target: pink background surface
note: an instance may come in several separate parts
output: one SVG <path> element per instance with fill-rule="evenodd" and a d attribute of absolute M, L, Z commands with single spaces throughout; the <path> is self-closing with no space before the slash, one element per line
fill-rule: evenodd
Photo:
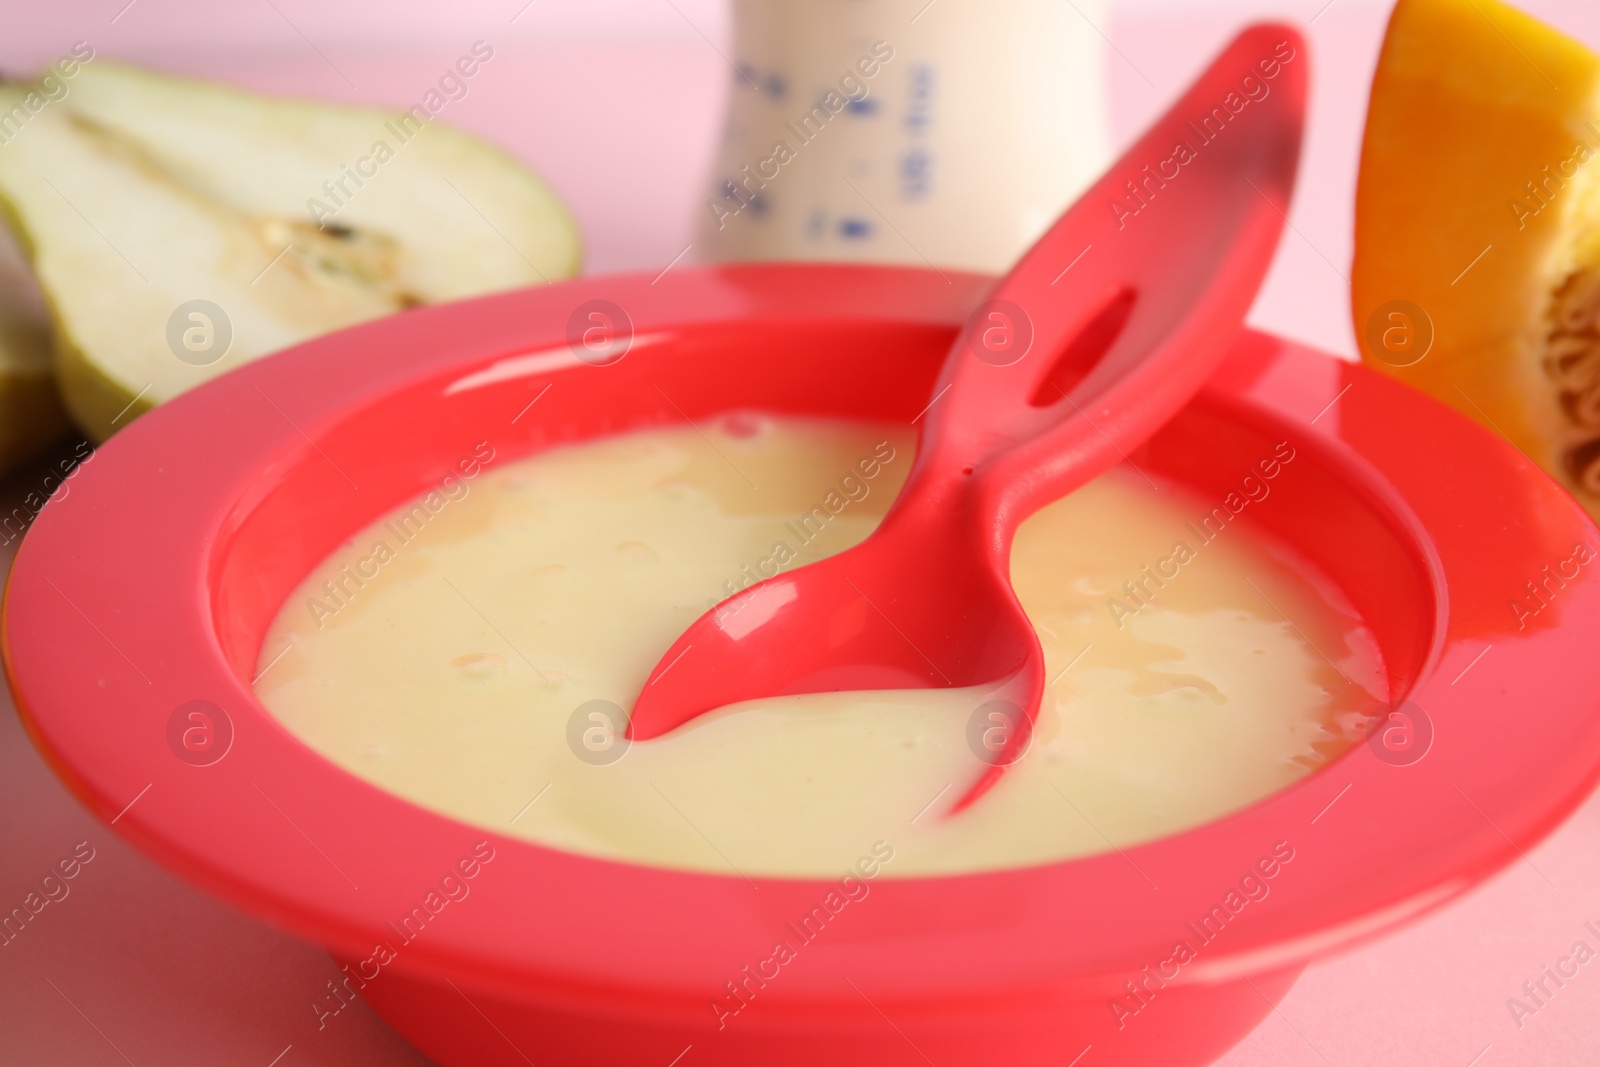
<path fill-rule="evenodd" d="M 0 70 L 23 74 L 83 38 L 100 53 L 303 95 L 410 105 L 477 39 L 488 41 L 497 53 L 445 117 L 498 140 L 531 162 L 573 206 L 587 239 L 589 272 L 660 269 L 687 247 L 728 79 L 726 11 L 715 0 L 464 0 L 446 5 L 401 2 L 331 5 L 302 0 L 214 3 L 188 0 L 62 0 L 6 14 Z M 0 911 L 14 907 L 77 842 L 90 841 L 97 856 L 15 941 L 0 948 L 0 1064 L 423 1064 L 363 1005 L 347 1009 L 318 1032 L 310 1004 L 336 972 L 323 952 L 262 926 L 180 883 L 127 847 L 65 794 L 29 744 L 14 714 L 0 714 Z M 1600 960 L 1589 963 L 1519 1028 L 1506 1002 L 1581 939 L 1600 949 L 1584 922 L 1600 923 L 1600 798 L 1593 798 L 1563 829 L 1491 882 L 1404 932 L 1312 966 L 1275 1013 L 1221 1062 L 1229 1067 L 1444 1064 L 1458 1067 L 1593 1063 L 1600 1045 Z M 1116 4 L 1105 31 L 1115 137 L 1125 143 L 1245 20 L 1263 15 L 1306 27 L 1314 52 L 1313 119 L 1291 226 L 1251 321 L 1347 356 L 1355 351 L 1347 310 L 1353 188 L 1366 94 L 1388 6 L 1366 0 L 1226 3 L 1135 0 Z M 1525 8 L 1600 47 L 1600 4 L 1538 0 Z M 33 471 L 0 489 L 6 511 L 43 476 Z M 1417 181 L 1448 181 L 1448 174 L 1418 174 Z M 1508 719 L 1538 709 L 1507 707 Z"/>

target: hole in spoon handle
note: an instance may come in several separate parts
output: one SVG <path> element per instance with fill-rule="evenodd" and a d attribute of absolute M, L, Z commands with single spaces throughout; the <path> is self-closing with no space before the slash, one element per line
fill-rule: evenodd
<path fill-rule="evenodd" d="M 1123 332 L 1139 296 L 1133 289 L 1125 287 L 1113 291 L 1102 307 L 1072 338 L 1059 352 L 1029 399 L 1029 404 L 1037 408 L 1050 407 L 1068 400 L 1076 387 L 1083 382 L 1100 363 Z"/>

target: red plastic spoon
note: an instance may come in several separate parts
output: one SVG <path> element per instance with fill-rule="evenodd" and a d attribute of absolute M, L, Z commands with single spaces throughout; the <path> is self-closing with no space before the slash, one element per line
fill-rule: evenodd
<path fill-rule="evenodd" d="M 1023 750 L 1045 686 L 1042 648 L 1009 583 L 1009 555 L 1015 529 L 1028 515 L 1111 468 L 1173 416 L 1205 382 L 1238 330 L 1272 258 L 1297 170 L 1308 63 L 1302 38 L 1290 27 L 1254 26 L 1238 36 L 1179 102 L 1050 229 L 976 311 L 950 352 L 926 412 L 917 460 L 899 497 L 874 535 L 849 551 L 756 584 L 702 616 L 667 650 L 635 703 L 628 732 L 635 741 L 656 737 L 711 709 L 754 698 L 822 691 L 981 685 L 1014 678 L 1007 691 L 1020 709 L 1010 740 L 953 811 L 974 801 Z"/>

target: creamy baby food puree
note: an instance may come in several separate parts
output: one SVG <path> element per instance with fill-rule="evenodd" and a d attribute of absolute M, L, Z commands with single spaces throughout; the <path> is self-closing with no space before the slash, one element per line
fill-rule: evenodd
<path fill-rule="evenodd" d="M 627 709 L 664 650 L 709 605 L 761 574 L 814 561 L 863 540 L 883 515 L 911 466 L 916 440 L 904 427 L 740 414 L 695 427 L 645 429 L 500 463 L 486 444 L 438 489 L 350 538 L 291 594 L 263 644 L 257 690 L 266 707 L 311 747 L 363 779 L 433 810 L 560 849 L 637 862 L 736 875 L 835 876 L 881 841 L 894 851 L 887 877 L 1014 867 L 1121 848 L 1216 818 L 1296 781 L 1353 743 L 1383 685 L 1375 644 L 1337 594 L 1283 547 L 1249 531 L 1246 511 L 1273 507 L 1272 487 L 1298 475 L 1288 444 L 1264 454 L 1227 500 L 1207 500 L 1123 466 L 1028 519 L 1017 533 L 1012 580 L 1043 642 L 1049 685 L 1031 749 L 980 802 L 953 817 L 948 810 L 984 768 L 971 719 L 994 692 L 964 689 L 825 694 L 751 702 L 714 712 L 663 738 L 630 746 L 607 735 L 603 700 Z"/>

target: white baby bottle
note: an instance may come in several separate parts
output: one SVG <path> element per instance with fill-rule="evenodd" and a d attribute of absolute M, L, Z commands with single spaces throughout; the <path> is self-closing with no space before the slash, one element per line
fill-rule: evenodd
<path fill-rule="evenodd" d="M 733 84 L 726 125 L 693 248 L 705 260 L 776 259 L 895 262 L 1003 273 L 1108 163 L 1102 0 L 733 0 Z"/>

